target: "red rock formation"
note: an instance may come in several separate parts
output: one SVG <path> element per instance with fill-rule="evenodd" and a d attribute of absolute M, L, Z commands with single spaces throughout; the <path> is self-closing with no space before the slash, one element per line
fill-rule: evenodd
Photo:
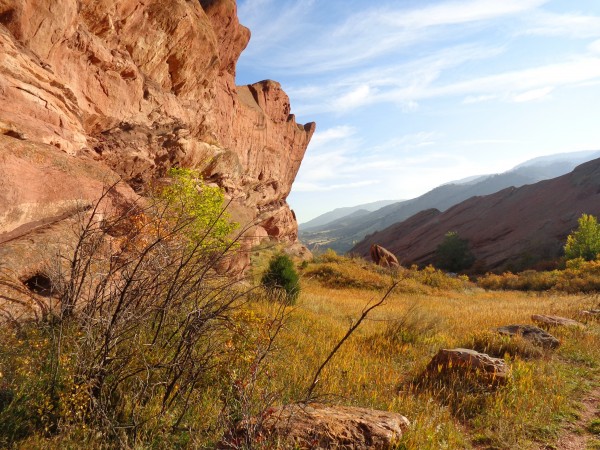
<path fill-rule="evenodd" d="M 384 248 L 376 244 L 372 244 L 370 248 L 370 252 L 371 258 L 377 265 L 384 267 L 393 268 L 397 268 L 400 266 L 398 261 L 396 257 L 390 252 Z"/>
<path fill-rule="evenodd" d="M 600 216 L 600 158 L 581 165 L 572 172 L 563 176 L 518 188 L 508 188 L 491 195 L 470 198 L 442 213 L 436 210 L 427 210 L 381 231 L 368 236 L 350 251 L 368 257 L 371 243 L 379 243 L 395 254 L 406 264 L 428 264 L 434 262 L 436 249 L 448 231 L 457 231 L 461 238 L 467 239 L 478 264 L 485 270 L 523 269 L 544 260 L 551 260 L 560 256 L 567 237 L 578 225 L 577 220 L 584 213 Z"/>
<path fill-rule="evenodd" d="M 1 0 L 0 11 L 0 135 L 0 178 L 3 194 L 0 199 L 0 241 L 39 224 L 67 214 L 76 198 L 88 201 L 99 197 L 102 184 L 121 175 L 135 191 L 142 192 L 148 181 L 161 177 L 173 164 L 199 168 L 207 180 L 222 185 L 232 200 L 232 211 L 240 222 L 258 224 L 254 231 L 258 239 L 267 235 L 292 244 L 297 238 L 297 222 L 285 201 L 316 125 L 298 125 L 290 111 L 290 101 L 277 82 L 267 81 L 240 87 L 235 86 L 235 65 L 250 37 L 250 31 L 238 23 L 235 0 L 146 0 Z M 133 190 L 123 188 L 123 195 L 133 195 Z M 52 168 L 60 160 L 63 168 Z M 24 166 L 16 160 L 27 160 Z M 44 155 L 36 159 L 31 154 Z"/>

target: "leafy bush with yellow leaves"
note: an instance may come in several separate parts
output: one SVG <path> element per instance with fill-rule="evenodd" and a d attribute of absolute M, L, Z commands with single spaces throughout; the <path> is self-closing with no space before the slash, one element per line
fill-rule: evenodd
<path fill-rule="evenodd" d="M 566 262 L 566 268 L 562 270 L 540 271 L 529 270 L 516 274 L 509 272 L 498 274 L 489 273 L 478 279 L 477 283 L 480 287 L 491 290 L 547 291 L 551 290 L 572 293 L 578 293 L 595 292 L 600 290 L 600 261 L 586 261 L 580 257 Z"/>

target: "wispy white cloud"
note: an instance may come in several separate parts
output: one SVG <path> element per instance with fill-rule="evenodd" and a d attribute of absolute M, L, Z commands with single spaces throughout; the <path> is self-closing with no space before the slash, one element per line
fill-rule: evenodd
<path fill-rule="evenodd" d="M 592 42 L 588 45 L 588 50 L 593 53 L 598 54 L 600 54 L 600 39 Z"/>
<path fill-rule="evenodd" d="M 540 100 L 548 96 L 554 91 L 554 87 L 541 87 L 543 88 L 538 88 L 526 91 L 516 95 L 513 97 L 513 101 L 519 103 Z"/>
<path fill-rule="evenodd" d="M 343 113 L 370 104 L 393 101 L 407 111 L 415 110 L 419 100 L 427 96 L 422 95 L 446 72 L 466 63 L 491 58 L 500 54 L 505 50 L 501 47 L 496 47 L 473 45 L 461 45 L 439 50 L 428 56 L 391 65 L 381 65 L 376 69 L 369 68 L 355 71 L 350 76 L 334 79 L 328 83 L 324 82 L 296 89 L 292 88 L 288 90 L 289 95 L 301 101 L 295 103 L 295 111 L 302 113 L 329 112 Z M 395 94 L 393 98 L 386 98 L 391 91 Z"/>
<path fill-rule="evenodd" d="M 341 125 L 331 128 L 327 129 L 323 131 L 318 131 L 313 135 L 310 146 L 313 150 L 317 147 L 323 147 L 327 144 L 333 141 L 338 141 L 346 139 L 354 135 L 356 132 L 355 128 L 345 125 Z"/>
<path fill-rule="evenodd" d="M 500 98 L 501 97 L 496 94 L 484 94 L 480 95 L 470 95 L 464 98 L 463 101 L 464 104 L 472 104 L 490 101 L 493 100 Z"/>
<path fill-rule="evenodd" d="M 333 101 L 332 107 L 337 111 L 342 112 L 354 109 L 371 103 L 377 94 L 377 90 L 371 88 L 369 84 L 361 84 Z"/>
<path fill-rule="evenodd" d="M 369 180 L 346 183 L 335 184 L 329 183 L 325 184 L 311 183 L 305 182 L 300 180 L 295 182 L 294 187 L 295 192 L 323 192 L 337 190 L 345 190 L 354 189 L 362 187 L 371 186 L 379 183 L 381 181 L 375 180 Z"/>
<path fill-rule="evenodd" d="M 397 79 L 386 76 L 382 81 L 375 79 L 369 85 L 361 84 L 349 87 L 346 83 L 338 83 L 324 86 L 314 92 L 319 101 L 317 105 L 309 97 L 306 103 L 298 105 L 299 110 L 326 111 L 341 113 L 369 104 L 392 103 L 403 105 L 447 97 L 463 97 L 462 104 L 470 104 L 496 100 L 512 102 L 521 102 L 537 100 L 547 96 L 557 89 L 576 86 L 586 83 L 600 81 L 600 57 L 588 54 L 583 54 L 566 61 L 484 76 L 475 76 L 456 82 L 445 82 L 441 80 L 440 67 L 444 67 L 443 61 L 422 62 L 420 66 L 405 65 L 397 68 Z"/>
<path fill-rule="evenodd" d="M 418 93 L 418 98 L 430 98 L 457 95 L 485 98 L 485 96 L 508 96 L 515 100 L 521 100 L 541 94 L 547 95 L 553 90 L 560 87 L 574 86 L 584 82 L 600 79 L 600 57 L 583 55 L 564 62 L 550 64 L 481 77 L 477 77 L 461 82 L 435 86 L 430 86 L 428 90 Z M 403 96 L 402 92 L 398 91 L 389 95 L 388 98 L 397 95 Z"/>
<path fill-rule="evenodd" d="M 411 152 L 417 149 L 430 146 L 436 144 L 437 141 L 443 137 L 437 132 L 429 131 L 427 132 L 421 132 L 398 136 L 376 145 L 370 148 L 370 153 L 377 155 L 381 153 L 393 152 L 394 154 Z"/>
<path fill-rule="evenodd" d="M 471 146 L 476 145 L 474 146 L 489 145 L 498 145 L 513 144 L 521 142 L 513 139 L 469 139 L 467 140 L 461 140 L 455 143 L 459 146 Z"/>
<path fill-rule="evenodd" d="M 573 13 L 556 13 L 545 11 L 536 11 L 536 13 L 528 16 L 523 20 L 525 25 L 520 31 L 521 34 L 568 37 L 573 38 L 592 38 L 600 36 L 600 16 L 588 15 Z"/>
<path fill-rule="evenodd" d="M 472 0 L 448 1 L 417 8 L 407 8 L 389 1 L 375 4 L 370 8 L 342 18 L 337 22 L 321 25 L 317 19 L 321 5 L 312 0 L 299 0 L 278 4 L 273 0 L 247 0 L 240 3 L 240 14 L 251 29 L 260 29 L 260 33 L 252 39 L 248 51 L 251 56 L 273 70 L 317 74 L 359 66 L 378 57 L 400 53 L 432 39 L 449 38 L 445 27 L 454 26 L 452 36 L 458 36 L 463 32 L 455 26 L 481 23 L 498 19 L 532 10 L 544 4 L 549 0 Z"/>
<path fill-rule="evenodd" d="M 410 28 L 423 28 L 435 26 L 461 24 L 495 19 L 520 13 L 537 8 L 546 3 L 549 0 L 470 0 L 440 3 L 410 11 L 396 11 L 385 16 L 385 21 L 397 27 Z"/>

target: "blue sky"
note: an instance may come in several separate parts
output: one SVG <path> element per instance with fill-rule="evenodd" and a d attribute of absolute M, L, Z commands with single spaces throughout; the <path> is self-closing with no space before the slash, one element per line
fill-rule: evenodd
<path fill-rule="evenodd" d="M 443 183 L 474 175 L 504 171 L 530 158 L 554 153 L 600 149 L 600 1 L 596 0 L 258 0 L 238 0 L 239 20 L 251 29 L 253 38 L 238 63 L 237 84 L 246 84 L 268 78 L 278 80 L 291 98 L 292 111 L 300 122 L 317 121 L 317 131 L 308 150 L 288 200 L 301 223 L 334 208 L 379 200 L 413 198 Z"/>

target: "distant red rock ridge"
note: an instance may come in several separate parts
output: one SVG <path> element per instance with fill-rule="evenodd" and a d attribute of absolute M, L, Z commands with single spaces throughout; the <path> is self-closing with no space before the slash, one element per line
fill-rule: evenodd
<path fill-rule="evenodd" d="M 520 270 L 555 260 L 562 255 L 567 236 L 578 226 L 577 220 L 584 213 L 600 216 L 600 158 L 578 166 L 573 172 L 563 176 L 516 188 L 508 188 L 490 195 L 473 197 L 443 212 L 434 209 L 423 211 L 404 221 L 372 234 L 356 245 L 351 251 L 368 257 L 370 246 L 374 243 L 380 244 L 396 255 L 401 264 L 408 265 L 412 264 L 425 265 L 435 262 L 435 251 L 448 231 L 456 231 L 460 237 L 467 240 L 476 259 L 476 269 L 480 271 L 509 269 Z"/>

